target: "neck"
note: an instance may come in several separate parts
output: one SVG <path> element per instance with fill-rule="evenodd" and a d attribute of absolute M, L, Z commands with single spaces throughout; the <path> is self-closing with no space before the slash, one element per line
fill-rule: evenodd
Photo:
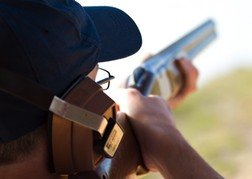
<path fill-rule="evenodd" d="M 50 173 L 49 172 L 47 162 L 47 147 L 45 143 L 40 143 L 39 145 L 33 153 L 26 157 L 22 160 L 14 163 L 2 166 L 0 166 L 0 178 L 3 179 L 24 179 L 22 178 L 29 179 L 35 179 L 33 178 L 40 179 L 55 179 L 55 177 Z"/>

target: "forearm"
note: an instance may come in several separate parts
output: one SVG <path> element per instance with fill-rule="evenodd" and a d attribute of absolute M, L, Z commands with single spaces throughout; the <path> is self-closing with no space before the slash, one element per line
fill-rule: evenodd
<path fill-rule="evenodd" d="M 119 102 L 121 111 L 128 115 L 128 119 L 132 127 L 140 147 L 145 166 L 152 171 L 159 171 L 165 178 L 170 179 L 219 179 L 223 178 L 200 157 L 197 153 L 186 141 L 176 128 L 175 124 L 170 111 L 167 107 L 167 102 L 160 98 L 154 96 L 146 97 L 141 95 L 140 93 L 133 89 L 124 90 L 124 95 L 118 95 L 117 100 Z"/>
<path fill-rule="evenodd" d="M 168 143 L 164 141 L 164 146 L 161 147 L 164 149 L 170 149 L 169 151 L 165 151 L 161 150 L 159 154 L 160 161 L 158 165 L 157 164 L 158 169 L 165 178 L 183 179 L 187 178 L 194 179 L 222 179 L 223 177 L 218 174 L 214 169 L 207 164 L 193 148 L 189 145 L 178 131 L 175 131 L 178 133 L 175 135 L 173 135 L 173 139 L 172 139 L 168 136 L 164 136 L 164 138 L 169 138 L 166 140 L 172 140 L 173 141 Z"/>

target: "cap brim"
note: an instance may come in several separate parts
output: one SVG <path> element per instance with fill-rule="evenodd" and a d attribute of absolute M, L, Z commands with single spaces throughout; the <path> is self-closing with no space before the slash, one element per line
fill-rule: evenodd
<path fill-rule="evenodd" d="M 141 35 L 137 26 L 133 20 L 124 12 L 118 9 L 113 7 L 99 6 L 92 7 L 84 7 L 85 11 L 86 11 L 93 21 L 95 25 L 101 41 L 101 47 L 98 59 L 99 62 L 109 61 L 110 60 L 114 60 L 126 57 L 135 53 L 140 49 L 142 42 Z"/>

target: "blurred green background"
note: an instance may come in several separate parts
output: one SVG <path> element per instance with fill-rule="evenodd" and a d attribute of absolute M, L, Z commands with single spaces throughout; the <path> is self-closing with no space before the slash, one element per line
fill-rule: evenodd
<path fill-rule="evenodd" d="M 214 168 L 226 178 L 233 179 L 247 179 L 251 178 L 252 164 L 252 98 L 252 69 L 239 69 L 235 71 L 219 77 L 201 88 L 195 93 L 187 98 L 185 102 L 174 111 L 174 115 L 176 120 L 177 126 L 189 142 L 203 157 Z M 159 174 L 153 173 L 140 178 L 148 179 L 162 178 Z"/>

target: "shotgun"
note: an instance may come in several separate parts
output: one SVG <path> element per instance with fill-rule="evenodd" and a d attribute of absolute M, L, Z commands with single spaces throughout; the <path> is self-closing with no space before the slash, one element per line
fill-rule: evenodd
<path fill-rule="evenodd" d="M 155 94 L 167 99 L 176 95 L 183 85 L 183 81 L 179 72 L 174 64 L 174 60 L 183 57 L 190 60 L 194 59 L 202 50 L 216 38 L 215 25 L 214 21 L 208 20 L 178 40 L 155 55 L 148 58 L 138 67 L 134 70 L 132 75 L 129 76 L 126 86 L 136 88 L 144 95 Z M 141 153 L 139 150 L 134 134 L 129 123 L 125 120 L 120 120 L 119 116 L 119 122 L 124 129 L 124 138 L 119 147 L 118 150 L 113 158 L 107 158 L 102 161 L 96 171 L 98 178 L 104 179 L 109 178 L 113 179 L 126 178 L 134 174 L 139 174 L 146 173 L 142 164 Z"/>

